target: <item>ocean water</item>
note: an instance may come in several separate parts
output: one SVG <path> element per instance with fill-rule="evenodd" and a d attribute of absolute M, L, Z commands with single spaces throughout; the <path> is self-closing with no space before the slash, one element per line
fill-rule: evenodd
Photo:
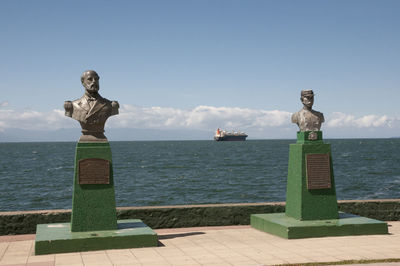
<path fill-rule="evenodd" d="M 285 201 L 289 145 L 296 140 L 249 140 L 244 142 L 186 141 L 160 141 L 110 142 L 113 155 L 113 163 L 117 206 L 137 206 L 222 203 Z M 71 208 L 75 142 L 60 142 L 58 143 L 0 143 L 0 211 L 55 209 L 64 209 Z M 333 139 L 324 141 L 331 144 L 337 195 L 338 199 L 371 199 L 400 198 L 400 139 Z"/>

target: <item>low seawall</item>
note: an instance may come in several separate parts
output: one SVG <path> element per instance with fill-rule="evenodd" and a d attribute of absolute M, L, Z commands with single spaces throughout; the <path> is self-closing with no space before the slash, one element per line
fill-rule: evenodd
<path fill-rule="evenodd" d="M 127 219 L 136 218 L 141 219 L 149 226 L 154 229 L 205 226 L 246 225 L 250 223 L 250 214 L 284 212 L 285 208 L 285 202 L 272 202 L 269 203 L 217 204 L 195 205 L 163 206 L 141 207 L 121 207 L 117 208 L 117 213 L 118 219 Z M 71 210 L 45 210 L 41 211 L 0 212 L 0 235 L 31 234 L 35 233 L 37 224 L 65 222 L 69 222 L 71 217 Z M 383 200 L 346 200 L 338 201 L 340 211 L 385 221 L 396 221 L 400 220 L 400 199 L 387 199 Z"/>

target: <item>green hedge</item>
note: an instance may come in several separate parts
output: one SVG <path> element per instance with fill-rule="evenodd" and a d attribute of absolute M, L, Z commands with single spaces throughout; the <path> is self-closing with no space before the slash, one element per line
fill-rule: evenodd
<path fill-rule="evenodd" d="M 244 225 L 248 225 L 250 214 L 284 212 L 284 202 L 276 203 L 259 203 L 237 204 L 220 204 L 198 205 L 165 206 L 157 207 L 125 207 L 117 208 L 117 213 L 118 219 L 125 219 L 136 218 L 141 219 L 149 226 L 154 229 L 205 226 Z M 71 215 L 70 210 L 45 210 L 43 211 L 4 212 L 0 212 L 0 235 L 27 234 L 34 234 L 36 230 L 36 225 L 41 224 L 63 222 L 69 222 Z M 339 210 L 345 212 L 385 221 L 396 221 L 400 220 L 400 200 L 396 199 L 385 200 L 339 201 Z"/>

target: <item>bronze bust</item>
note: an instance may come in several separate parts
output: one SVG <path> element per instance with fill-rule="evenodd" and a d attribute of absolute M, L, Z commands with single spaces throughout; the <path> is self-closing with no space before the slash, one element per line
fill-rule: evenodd
<path fill-rule="evenodd" d="M 83 73 L 81 77 L 81 82 L 85 89 L 85 93 L 81 98 L 74 101 L 65 101 L 64 107 L 65 109 L 65 115 L 71 117 L 80 122 L 82 130 L 82 135 L 79 140 L 81 142 L 96 142 L 107 141 L 104 131 L 105 122 L 110 116 L 118 114 L 119 105 L 117 101 L 110 101 L 100 96 L 98 92 L 99 88 L 99 76 L 94 70 L 88 70 Z"/>
<path fill-rule="evenodd" d="M 298 125 L 301 132 L 308 131 L 320 131 L 321 125 L 325 120 L 324 119 L 323 113 L 313 110 L 312 108 L 314 101 L 314 94 L 312 90 L 302 90 L 300 99 L 303 104 L 303 109 L 292 115 L 292 123 L 296 123 Z"/>

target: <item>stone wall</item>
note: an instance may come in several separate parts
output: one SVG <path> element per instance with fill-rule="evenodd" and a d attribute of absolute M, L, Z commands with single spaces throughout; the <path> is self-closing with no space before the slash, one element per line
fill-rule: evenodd
<path fill-rule="evenodd" d="M 117 208 L 117 213 L 118 219 L 125 219 L 136 218 L 141 219 L 149 226 L 154 229 L 161 228 L 172 228 L 185 227 L 208 226 L 239 225 L 248 225 L 250 214 L 284 212 L 285 207 L 285 202 L 275 202 L 271 203 L 222 204 L 194 205 L 166 206 L 146 207 L 123 207 Z M 34 234 L 36 230 L 36 225 L 39 224 L 63 222 L 69 222 L 71 217 L 71 210 L 45 210 L 41 211 L 0 212 L 0 235 L 19 234 Z M 345 212 L 385 221 L 396 221 L 400 220 L 400 199 L 390 199 L 388 200 L 355 200 L 339 201 L 339 210 Z"/>

